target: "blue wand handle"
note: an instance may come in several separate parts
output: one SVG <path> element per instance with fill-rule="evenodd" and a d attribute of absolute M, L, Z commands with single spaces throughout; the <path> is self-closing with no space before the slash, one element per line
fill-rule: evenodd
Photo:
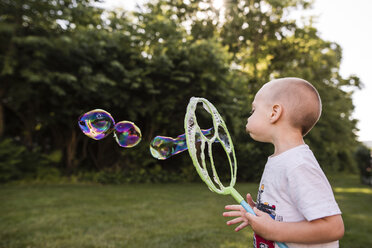
<path fill-rule="evenodd" d="M 248 203 L 244 200 L 243 199 L 240 203 L 246 211 L 254 215 L 256 215 L 253 210 Z M 288 247 L 285 243 L 279 242 L 275 242 L 279 247 L 280 248 L 288 248 Z"/>
<path fill-rule="evenodd" d="M 256 216 L 256 215 L 253 210 L 248 203 L 244 200 L 243 199 L 240 203 L 246 211 Z"/>

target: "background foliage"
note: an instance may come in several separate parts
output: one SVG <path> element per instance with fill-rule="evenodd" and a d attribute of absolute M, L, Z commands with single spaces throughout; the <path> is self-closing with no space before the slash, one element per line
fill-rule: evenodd
<path fill-rule="evenodd" d="M 342 50 L 338 44 L 321 39 L 308 18 L 306 25 L 300 25 L 287 16 L 293 10 L 311 8 L 311 3 L 301 0 L 266 0 L 226 1 L 224 13 L 215 9 L 211 0 L 165 0 L 153 1 L 133 12 L 119 11 L 109 12 L 94 6 L 97 1 L 53 0 L 0 0 L 0 166 L 1 182 L 24 179 L 58 178 L 62 176 L 105 183 L 191 181 L 197 178 L 188 155 L 177 155 L 165 161 L 152 159 L 147 146 L 155 135 L 176 136 L 184 132 L 183 121 L 186 107 L 190 96 L 205 97 L 215 105 L 224 118 L 232 135 L 238 159 L 240 180 L 258 180 L 267 156 L 272 149 L 269 145 L 256 143 L 249 138 L 244 129 L 254 95 L 264 83 L 274 78 L 291 76 L 304 78 L 316 85 L 323 101 L 323 114 L 318 124 L 305 138 L 325 170 L 354 171 L 358 168 L 353 156 L 359 144 L 355 134 L 357 121 L 353 117 L 352 92 L 362 86 L 357 76 L 343 78 L 339 73 Z M 79 115 L 95 108 L 105 109 L 112 114 L 115 120 L 131 120 L 142 129 L 143 141 L 132 149 L 119 148 L 110 137 L 97 143 L 83 135 L 76 124 Z"/>

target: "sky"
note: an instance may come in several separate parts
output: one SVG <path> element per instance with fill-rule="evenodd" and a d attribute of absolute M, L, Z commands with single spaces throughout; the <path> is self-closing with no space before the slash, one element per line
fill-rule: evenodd
<path fill-rule="evenodd" d="M 318 16 L 317 20 L 313 25 L 319 30 L 320 35 L 323 39 L 336 42 L 342 47 L 343 51 L 343 59 L 342 57 L 340 72 L 342 76 L 346 77 L 352 74 L 358 75 L 365 87 L 354 94 L 353 99 L 355 110 L 353 117 L 359 120 L 358 127 L 360 130 L 358 134 L 360 141 L 372 141 L 372 65 L 371 61 L 372 57 L 372 17 L 371 13 L 372 7 L 372 0 L 316 0 L 314 6 L 314 11 Z"/>
<path fill-rule="evenodd" d="M 372 15 L 370 14 L 372 9 L 372 0 L 315 0 L 313 9 L 306 14 L 311 14 L 316 16 L 315 20 L 313 24 L 318 30 L 321 38 L 338 43 L 343 48 L 343 57 L 341 63 L 340 72 L 343 77 L 347 77 L 353 74 L 359 77 L 364 85 L 363 90 L 358 90 L 354 93 L 353 100 L 355 107 L 353 118 L 360 120 L 357 126 L 359 128 L 358 137 L 359 141 L 372 141 L 372 65 L 371 61 L 372 57 Z M 106 0 L 104 6 L 111 8 L 119 7 L 124 9 L 133 10 L 136 3 L 142 3 L 146 0 Z M 216 5 L 220 5 L 222 0 L 216 0 Z"/>

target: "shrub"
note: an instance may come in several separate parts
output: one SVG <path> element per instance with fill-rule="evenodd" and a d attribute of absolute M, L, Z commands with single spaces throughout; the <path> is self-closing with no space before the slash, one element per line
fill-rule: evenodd
<path fill-rule="evenodd" d="M 56 161 L 58 161 L 58 156 L 52 153 L 52 156 L 45 155 L 41 153 L 39 148 L 37 147 L 30 151 L 24 146 L 17 143 L 10 139 L 5 139 L 0 141 L 0 183 L 4 183 L 16 180 L 32 180 L 36 179 L 47 180 L 55 180 L 60 177 L 60 173 L 58 169 L 53 166 Z"/>

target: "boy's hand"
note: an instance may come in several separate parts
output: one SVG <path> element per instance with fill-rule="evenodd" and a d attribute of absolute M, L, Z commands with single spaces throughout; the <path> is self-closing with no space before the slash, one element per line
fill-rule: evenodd
<path fill-rule="evenodd" d="M 239 231 L 250 224 L 246 215 L 247 213 L 244 208 L 240 205 L 226 205 L 225 208 L 227 210 L 231 210 L 233 211 L 225 212 L 224 211 L 223 216 L 228 217 L 238 217 L 236 218 L 226 222 L 227 226 L 228 225 L 236 224 L 242 222 L 239 226 L 235 228 L 235 232 Z M 253 209 L 256 205 L 252 198 L 250 194 L 247 194 L 246 199 L 247 197 L 247 202 Z"/>
<path fill-rule="evenodd" d="M 273 232 L 276 227 L 276 223 L 278 223 L 268 214 L 255 208 L 253 208 L 254 212 L 255 212 L 256 216 L 252 214 L 246 212 L 246 218 L 249 224 L 255 233 L 264 238 L 268 240 L 273 240 L 272 237 Z"/>

